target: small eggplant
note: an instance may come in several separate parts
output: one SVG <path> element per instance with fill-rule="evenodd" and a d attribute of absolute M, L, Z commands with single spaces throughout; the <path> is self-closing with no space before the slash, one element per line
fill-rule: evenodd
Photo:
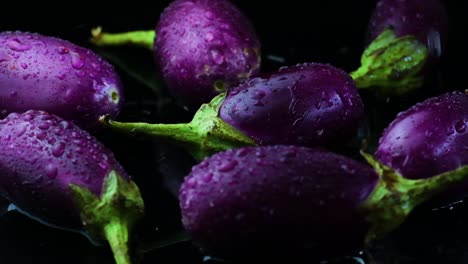
<path fill-rule="evenodd" d="M 229 0 L 177 0 L 170 3 L 161 14 L 156 28 L 157 36 L 154 31 L 140 31 L 117 34 L 104 33 L 98 28 L 92 32 L 93 36 L 92 41 L 99 45 L 120 45 L 124 43 L 132 43 L 154 49 L 154 58 L 161 72 L 170 93 L 179 101 L 192 108 L 208 102 L 216 95 L 229 88 L 234 87 L 241 81 L 259 72 L 261 61 L 260 51 L 261 45 L 253 26 L 247 16 Z"/>
<path fill-rule="evenodd" d="M 88 133 L 68 121 L 43 111 L 31 110 L 21 114 L 12 113 L 0 121 L 0 194 L 17 207 L 19 211 L 41 222 L 52 226 L 83 233 L 94 242 L 108 241 L 118 264 L 130 264 L 128 248 L 129 234 L 134 224 L 143 215 L 144 205 L 138 188 L 108 149 Z"/>
<path fill-rule="evenodd" d="M 2 113 L 23 112 L 32 109 L 40 109 L 74 122 L 83 128 L 94 129 L 98 127 L 98 117 L 105 114 L 116 117 L 120 111 L 123 101 L 122 84 L 113 66 L 91 51 L 64 40 L 35 33 L 21 32 L 0 32 L 0 109 Z"/>
<path fill-rule="evenodd" d="M 276 72 L 249 79 L 237 87 L 229 90 L 226 94 L 219 95 L 212 100 L 210 104 L 204 104 L 195 115 L 191 123 L 185 124 L 168 124 L 122 123 L 113 121 L 108 118 L 102 118 L 103 124 L 119 130 L 134 133 L 140 133 L 175 140 L 183 144 L 198 161 L 207 156 L 226 149 L 247 145 L 286 144 L 312 146 L 335 146 L 349 139 L 356 133 L 363 114 L 363 104 L 352 79 L 343 71 L 330 65 L 314 63 L 307 63 L 289 67 L 285 67 Z"/>
<path fill-rule="evenodd" d="M 448 16 L 443 3 L 439 0 L 379 0 L 369 22 L 368 35 L 371 42 L 361 57 L 361 67 L 355 71 L 351 75 L 359 88 L 379 87 L 385 95 L 400 95 L 422 86 L 425 76 L 433 67 L 442 54 L 442 48 L 446 46 L 448 27 Z"/>
<path fill-rule="evenodd" d="M 443 94 L 426 100 L 417 104 L 405 111 L 400 113 L 384 131 L 375 154 L 376 159 L 395 170 L 407 178 L 412 179 L 428 178 L 444 172 L 453 170 L 464 165 L 468 165 L 468 95 L 461 92 L 457 91 Z M 451 189 L 444 196 L 453 202 L 466 196 L 468 192 L 468 181 Z"/>
<path fill-rule="evenodd" d="M 374 168 L 341 155 L 326 151 L 296 146 L 266 146 L 246 147 L 218 153 L 206 159 L 194 167 L 180 188 L 180 204 L 183 225 L 196 244 L 209 254 L 223 257 L 234 258 L 256 254 L 289 254 L 300 248 L 329 249 L 336 254 L 351 248 L 358 249 L 365 244 L 397 228 L 407 217 L 413 208 L 447 187 L 468 177 L 468 167 L 463 167 L 449 173 L 422 180 L 411 180 L 403 178 L 400 174 L 377 162 L 368 154 L 363 155 Z"/>

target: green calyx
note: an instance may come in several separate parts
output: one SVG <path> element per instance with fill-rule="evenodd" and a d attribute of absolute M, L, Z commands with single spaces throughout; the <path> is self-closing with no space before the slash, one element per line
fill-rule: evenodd
<path fill-rule="evenodd" d="M 105 177 L 101 197 L 98 197 L 86 188 L 74 184 L 70 184 L 70 188 L 75 202 L 80 211 L 81 220 L 85 230 L 92 238 L 108 241 L 113 252 L 117 264 L 131 264 L 128 246 L 129 240 L 129 234 L 134 224 L 144 215 L 144 203 L 138 188 L 133 181 L 128 181 L 124 179 L 113 170 Z"/>
<path fill-rule="evenodd" d="M 400 95 L 412 90 L 420 87 L 423 83 L 423 77 L 421 72 L 428 56 L 428 49 L 413 36 L 407 36 L 397 37 L 392 29 L 389 28 L 383 31 L 367 48 L 361 56 L 361 66 L 355 71 L 350 74 L 354 80 L 358 88 L 380 87 L 383 93 L 391 95 Z"/>
<path fill-rule="evenodd" d="M 119 33 L 111 33 L 103 32 L 101 27 L 97 27 L 91 30 L 91 37 L 90 41 L 94 44 L 98 46 L 118 46 L 129 45 L 143 47 L 148 49 L 153 50 L 154 41 L 156 36 L 155 30 L 148 30 L 134 31 Z"/>
<path fill-rule="evenodd" d="M 182 124 L 159 124 L 137 123 L 124 123 L 111 120 L 106 116 L 101 117 L 100 121 L 103 125 L 122 132 L 130 133 L 134 133 L 172 140 L 178 143 L 191 153 L 196 160 L 201 160 L 218 152 L 245 146 L 256 145 L 253 140 L 218 117 L 218 111 L 227 93 L 222 93 L 212 99 L 210 103 L 202 105 L 195 115 L 191 122 Z"/>
<path fill-rule="evenodd" d="M 371 224 L 371 228 L 366 238 L 366 243 L 372 240 L 390 232 L 398 227 L 404 221 L 414 208 L 454 184 L 462 181 L 468 178 L 468 166 L 464 166 L 457 169 L 428 178 L 414 180 L 405 178 L 397 172 L 375 160 L 371 155 L 362 152 L 362 154 L 370 165 L 373 167 L 379 176 L 379 180 L 373 191 L 361 207 L 361 211 L 366 217 L 367 221 Z"/>

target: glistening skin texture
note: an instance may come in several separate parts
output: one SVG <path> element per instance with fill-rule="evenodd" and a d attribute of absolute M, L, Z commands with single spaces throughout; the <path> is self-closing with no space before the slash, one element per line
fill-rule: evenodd
<path fill-rule="evenodd" d="M 98 117 L 105 114 L 116 117 L 121 109 L 123 99 L 121 82 L 113 66 L 91 51 L 64 40 L 34 33 L 20 32 L 0 32 L 0 109 L 6 113 L 26 111 L 32 109 L 39 109 L 56 114 L 68 120 L 74 121 L 83 128 L 93 128 L 98 126 Z"/>
<path fill-rule="evenodd" d="M 306 63 L 290 67 L 285 67 L 274 73 L 252 78 L 229 91 L 219 111 L 219 117 L 223 120 L 252 138 L 259 144 L 292 144 L 310 146 L 326 146 L 344 142 L 355 134 L 363 114 L 363 104 L 353 81 L 347 73 L 330 65 L 314 63 Z"/>
<path fill-rule="evenodd" d="M 220 81 L 224 82 L 224 88 L 234 87 L 242 80 L 258 72 L 260 65 L 260 41 L 250 21 L 234 4 L 227 0 L 175 0 L 167 7 L 161 15 L 156 28 L 156 35 L 154 47 L 154 54 L 155 60 L 159 66 L 171 94 L 184 103 L 190 106 L 196 107 L 203 103 L 209 102 L 219 91 L 215 89 L 215 82 Z"/>
<path fill-rule="evenodd" d="M 183 224 L 196 243 L 209 252 L 222 255 L 236 255 L 247 254 L 275 248 L 282 252 L 287 252 L 292 249 L 314 245 L 329 246 L 333 244 L 336 249 L 343 245 L 360 246 L 370 226 L 359 212 L 359 208 L 369 196 L 378 181 L 378 176 L 371 167 L 339 155 L 315 149 L 291 146 L 265 146 L 263 147 L 250 147 L 218 153 L 195 166 L 186 178 L 180 190 L 180 202 Z"/>
<path fill-rule="evenodd" d="M 85 131 L 68 121 L 43 111 L 31 110 L 21 114 L 12 113 L 0 121 L 0 194 L 18 207 L 20 211 L 41 222 L 52 226 L 81 232 L 94 242 L 108 241 L 113 251 L 117 264 L 130 264 L 128 248 L 129 235 L 134 224 L 143 215 L 144 205 L 138 188 L 119 164 L 110 150 Z"/>
<path fill-rule="evenodd" d="M 404 177 L 414 179 L 431 177 L 440 173 L 452 170 L 468 163 L 468 134 L 467 130 L 468 114 L 468 95 L 461 92 L 450 92 L 426 100 L 399 114 L 395 119 L 385 130 L 381 138 L 375 155 L 378 160 L 401 173 Z M 466 193 L 468 182 L 448 192 L 446 197 L 459 198 Z"/>
<path fill-rule="evenodd" d="M 190 123 L 174 124 L 121 123 L 102 117 L 103 124 L 124 132 L 145 134 L 155 137 L 170 139 L 184 146 L 196 159 L 200 160 L 219 151 L 250 145 L 287 144 L 309 146 L 336 146 L 345 142 L 355 135 L 363 115 L 363 103 L 351 77 L 345 72 L 331 65 L 312 63 L 307 63 L 284 68 L 272 73 L 250 78 L 238 86 L 230 90 L 225 94 L 218 95 L 208 104 L 203 104 L 197 112 Z"/>
<path fill-rule="evenodd" d="M 397 36 L 413 35 L 423 44 L 428 48 L 429 54 L 432 58 L 439 57 L 446 45 L 447 39 L 448 16 L 444 4 L 439 0 L 380 0 L 377 4 L 370 21 L 368 31 L 368 40 L 371 41 L 381 34 L 385 28 L 390 27 L 394 29 Z"/>
<path fill-rule="evenodd" d="M 2 175 L 0 179 L 0 193 L 6 197 L 18 207 L 33 216 L 55 225 L 78 229 L 82 226 L 78 211 L 72 199 L 69 184 L 73 183 L 87 188 L 98 197 L 101 193 L 104 178 L 111 170 L 115 170 L 123 179 L 131 180 L 109 150 L 99 143 L 86 132 L 78 128 L 70 122 L 41 111 L 29 111 L 23 114 L 12 113 L 0 122 L 0 170 Z"/>

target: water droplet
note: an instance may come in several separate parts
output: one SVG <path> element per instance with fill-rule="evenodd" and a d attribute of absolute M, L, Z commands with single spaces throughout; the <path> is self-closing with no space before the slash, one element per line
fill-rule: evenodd
<path fill-rule="evenodd" d="M 59 78 L 57 79 L 64 80 L 66 78 L 66 74 L 61 74 L 55 77 Z"/>
<path fill-rule="evenodd" d="M 466 130 L 466 126 L 464 121 L 462 120 L 460 120 L 456 122 L 455 126 L 455 130 L 459 133 L 464 133 Z"/>
<path fill-rule="evenodd" d="M 37 139 L 42 140 L 46 138 L 47 134 L 46 132 L 42 131 L 41 131 L 37 133 L 36 136 Z"/>
<path fill-rule="evenodd" d="M 27 121 L 30 121 L 34 119 L 34 115 L 28 113 L 24 115 L 23 119 Z"/>
<path fill-rule="evenodd" d="M 42 122 L 38 124 L 38 128 L 39 128 L 43 130 L 45 130 L 49 129 L 50 125 L 48 122 Z"/>
<path fill-rule="evenodd" d="M 217 49 L 213 49 L 210 51 L 211 55 L 211 56 L 213 60 L 216 64 L 221 64 L 223 63 L 225 59 L 223 54 Z"/>
<path fill-rule="evenodd" d="M 219 26 L 223 29 L 228 30 L 231 28 L 231 25 L 227 23 L 223 23 Z"/>
<path fill-rule="evenodd" d="M 16 128 L 15 133 L 16 136 L 19 137 L 24 134 L 26 130 L 26 126 L 20 126 Z"/>
<path fill-rule="evenodd" d="M 60 122 L 59 125 L 60 126 L 64 129 L 67 129 L 71 127 L 71 126 L 70 122 L 64 120 Z"/>
<path fill-rule="evenodd" d="M 52 154 L 56 157 L 61 157 L 65 150 L 65 144 L 63 142 L 59 142 L 55 144 L 54 145 L 52 148 Z"/>
<path fill-rule="evenodd" d="M 54 128 L 53 130 L 54 134 L 59 136 L 64 134 L 62 133 L 64 132 L 62 128 L 56 127 L 58 128 Z"/>
<path fill-rule="evenodd" d="M 53 165 L 51 164 L 47 164 L 45 168 L 46 175 L 50 178 L 53 179 L 57 176 L 58 172 L 57 168 Z"/>
<path fill-rule="evenodd" d="M 258 100 L 263 98 L 264 96 L 265 98 L 266 93 L 262 90 L 256 90 L 252 96 L 250 97 L 253 99 L 254 99 Z"/>
<path fill-rule="evenodd" d="M 58 53 L 61 54 L 65 54 L 69 53 L 69 49 L 63 46 L 59 46 L 57 49 Z"/>
<path fill-rule="evenodd" d="M 206 11 L 205 13 L 205 17 L 210 19 L 214 18 L 214 13 L 211 11 Z"/>
<path fill-rule="evenodd" d="M 186 183 L 185 181 L 187 187 L 189 188 L 193 188 L 196 187 L 197 183 L 196 179 L 193 177 L 189 177 L 191 178 L 187 179 Z"/>
<path fill-rule="evenodd" d="M 84 71 L 80 70 L 76 70 L 78 71 L 75 71 L 75 75 L 79 77 L 83 77 L 85 75 Z"/>
<path fill-rule="evenodd" d="M 84 64 L 84 60 L 79 53 L 75 52 L 70 52 L 71 57 L 71 61 L 72 67 L 76 69 L 80 69 L 82 68 Z"/>
<path fill-rule="evenodd" d="M 8 55 L 3 52 L 0 51 L 0 62 L 2 62 L 7 61 L 11 59 Z"/>
<path fill-rule="evenodd" d="M 250 152 L 249 149 L 245 148 L 241 148 L 243 149 L 239 149 L 237 152 L 237 156 L 239 157 L 242 157 L 249 153 Z"/>
<path fill-rule="evenodd" d="M 208 183 L 212 180 L 213 176 L 213 174 L 211 173 L 207 173 L 202 176 L 202 180 L 206 183 Z"/>
<path fill-rule="evenodd" d="M 21 63 L 20 65 L 23 69 L 27 69 L 28 67 L 29 66 L 25 63 Z"/>
<path fill-rule="evenodd" d="M 208 32 L 205 36 L 205 41 L 209 42 L 213 40 L 214 38 L 214 34 L 212 32 Z"/>
<path fill-rule="evenodd" d="M 228 172 L 232 170 L 237 166 L 238 162 L 234 160 L 233 160 L 223 163 L 220 167 L 219 165 L 218 171 L 223 172 Z"/>
<path fill-rule="evenodd" d="M 15 51 L 21 52 L 24 51 L 31 49 L 31 45 L 21 43 L 20 40 L 16 39 L 12 39 L 14 40 L 9 40 L 6 45 L 11 49 Z"/>
<path fill-rule="evenodd" d="M 92 68 L 96 71 L 100 71 L 101 69 L 99 65 L 99 64 L 92 62 L 94 63 L 91 63 Z"/>

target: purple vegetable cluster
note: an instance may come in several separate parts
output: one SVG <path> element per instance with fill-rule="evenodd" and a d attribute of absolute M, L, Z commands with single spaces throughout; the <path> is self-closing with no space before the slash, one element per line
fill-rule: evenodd
<path fill-rule="evenodd" d="M 381 86 L 401 91 L 420 83 L 429 65 L 435 67 L 446 43 L 447 18 L 443 3 L 436 0 L 382 0 L 377 3 L 368 25 L 369 45 L 361 61 L 368 63 L 354 73 L 347 73 L 338 66 L 322 62 L 306 62 L 284 66 L 272 71 L 262 71 L 262 47 L 254 25 L 240 8 L 228 0 L 174 0 L 162 11 L 154 31 L 94 34 L 93 43 L 103 45 L 135 44 L 151 48 L 157 71 L 153 74 L 161 79 L 176 107 L 199 107 L 190 122 L 173 124 L 117 121 L 125 111 L 124 84 L 114 66 L 95 51 L 56 37 L 21 31 L 0 32 L 0 195 L 25 215 L 50 226 L 83 234 L 96 244 L 109 244 L 117 264 L 137 263 L 139 259 L 133 233 L 145 218 L 145 203 L 140 188 L 111 150 L 114 146 L 99 141 L 103 133 L 119 132 L 146 136 L 137 140 L 166 140 L 180 146 L 192 156 L 191 167 L 178 186 L 178 216 L 185 235 L 205 254 L 234 261 L 256 256 L 271 258 L 300 255 L 341 255 L 364 249 L 372 242 L 394 231 L 421 205 L 446 205 L 465 198 L 468 191 L 468 94 L 460 91 L 441 93 L 414 103 L 409 109 L 402 109 L 381 133 L 372 155 L 360 146 L 369 97 L 361 96 L 360 85 Z M 425 56 L 406 56 L 414 49 Z M 411 64 L 412 58 L 422 58 L 416 66 Z"/>

